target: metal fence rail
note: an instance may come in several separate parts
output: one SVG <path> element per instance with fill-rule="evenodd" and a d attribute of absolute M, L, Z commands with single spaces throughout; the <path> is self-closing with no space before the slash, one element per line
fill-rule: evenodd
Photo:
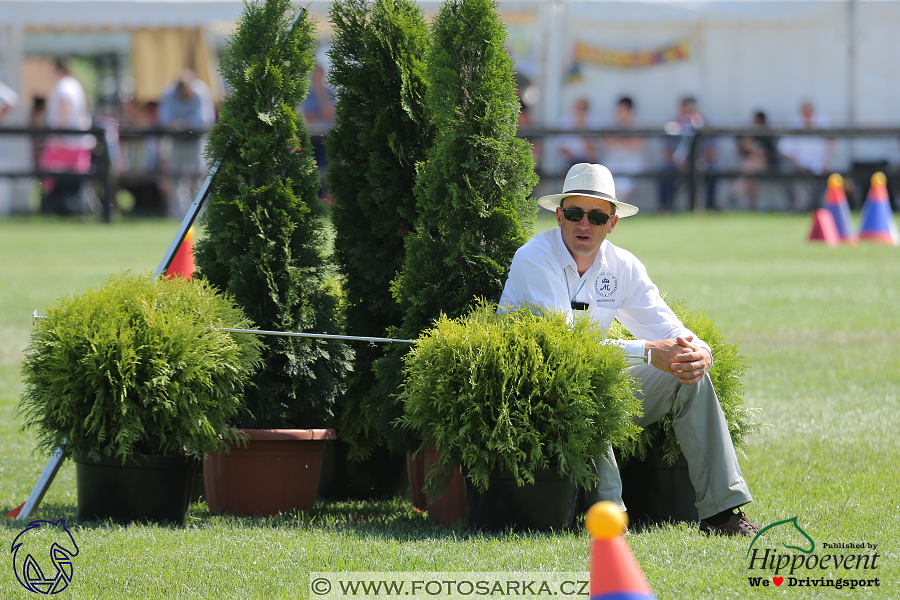
<path fill-rule="evenodd" d="M 773 138 L 809 136 L 833 140 L 892 139 L 900 140 L 900 127 L 838 127 L 826 129 L 758 128 L 721 128 L 703 127 L 690 136 L 667 130 L 663 127 L 568 129 L 528 126 L 519 128 L 517 136 L 533 141 L 568 136 L 580 136 L 601 139 L 608 137 L 639 137 L 647 139 L 688 138 L 690 143 L 684 170 L 678 171 L 651 168 L 628 174 L 628 178 L 657 180 L 679 178 L 687 184 L 690 208 L 698 212 L 703 212 L 705 205 L 699 193 L 707 180 L 745 178 L 758 180 L 791 181 L 823 181 L 833 171 L 847 177 L 863 177 L 871 174 L 871 169 L 847 168 L 816 174 L 789 172 L 779 168 L 768 168 L 752 173 L 731 168 L 703 167 L 699 158 L 700 149 L 705 140 L 712 138 Z M 91 134 L 97 140 L 90 171 L 84 174 L 41 170 L 36 164 L 32 168 L 16 171 L 0 170 L 0 178 L 36 178 L 66 176 L 90 179 L 98 185 L 103 221 L 110 222 L 116 207 L 115 200 L 120 178 L 152 178 L 173 175 L 166 168 L 148 168 L 138 165 L 128 165 L 122 170 L 111 157 L 111 149 L 135 141 L 170 138 L 201 138 L 209 131 L 174 131 L 163 129 L 125 129 L 116 133 L 101 127 L 94 127 L 86 131 L 29 127 L 0 127 L 0 136 L 14 136 L 29 137 L 36 146 L 51 135 Z M 542 181 L 562 180 L 566 172 L 536 165 Z M 885 164 L 882 170 L 888 178 L 889 187 L 900 183 L 900 168 Z M 327 126 L 309 123 L 308 128 L 315 144 L 327 134 Z"/>

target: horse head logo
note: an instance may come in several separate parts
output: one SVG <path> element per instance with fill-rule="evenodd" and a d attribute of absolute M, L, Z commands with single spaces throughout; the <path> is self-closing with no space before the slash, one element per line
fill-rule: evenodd
<path fill-rule="evenodd" d="M 29 591 L 44 594 L 56 594 L 65 589 L 73 579 L 73 559 L 79 551 L 71 532 L 66 528 L 65 517 L 57 521 L 33 521 L 16 536 L 11 548 L 14 572 L 19 583 Z"/>
<path fill-rule="evenodd" d="M 801 528 L 797 522 L 797 516 L 770 524 L 760 530 L 753 539 L 746 553 L 748 557 L 758 537 L 768 530 L 782 525 L 791 524 L 795 530 L 801 534 L 809 543 L 809 549 L 782 543 L 785 548 L 797 550 L 810 555 L 815 549 L 815 541 Z"/>

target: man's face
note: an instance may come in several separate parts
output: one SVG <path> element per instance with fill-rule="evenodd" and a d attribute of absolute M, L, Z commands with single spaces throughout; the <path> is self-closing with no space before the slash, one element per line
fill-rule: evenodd
<path fill-rule="evenodd" d="M 563 240 L 572 255 L 576 257 L 593 257 L 606 237 L 613 229 L 619 218 L 615 215 L 610 218 L 605 225 L 593 225 L 589 222 L 587 213 L 592 210 L 599 210 L 607 215 L 611 213 L 611 202 L 587 196 L 573 196 L 563 199 L 561 208 L 556 208 L 556 216 L 562 235 Z M 581 208 L 585 213 L 578 222 L 572 222 L 565 218 L 562 208 Z"/>
<path fill-rule="evenodd" d="M 616 104 L 615 115 L 616 119 L 618 123 L 623 124 L 631 124 L 632 120 L 632 109 L 627 104 L 623 103 Z"/>

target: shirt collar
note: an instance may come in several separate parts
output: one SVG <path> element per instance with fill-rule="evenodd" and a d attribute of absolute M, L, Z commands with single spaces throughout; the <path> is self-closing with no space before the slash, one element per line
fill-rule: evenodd
<path fill-rule="evenodd" d="M 571 268 L 577 276 L 577 266 L 574 259 L 563 241 L 561 234 L 561 229 L 558 227 L 553 230 L 554 234 L 552 237 L 552 249 L 555 257 L 562 269 Z M 608 240 L 604 240 L 601 245 L 588 272 L 605 271 L 606 269 L 605 253 L 608 247 Z"/>

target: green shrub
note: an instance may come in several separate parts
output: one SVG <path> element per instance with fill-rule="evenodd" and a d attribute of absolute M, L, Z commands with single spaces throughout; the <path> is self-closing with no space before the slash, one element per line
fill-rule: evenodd
<path fill-rule="evenodd" d="M 757 410 L 746 407 L 744 400 L 743 377 L 748 367 L 738 345 L 727 343 L 726 338 L 711 318 L 704 314 L 691 312 L 683 301 L 670 306 L 684 325 L 710 346 L 714 359 L 709 374 L 723 411 L 733 444 L 738 451 L 745 452 L 747 435 L 764 426 L 752 421 Z M 660 456 L 671 466 L 681 454 L 681 448 L 673 429 L 671 415 L 667 415 L 644 429 L 638 437 L 617 446 L 624 461 L 634 456 L 643 459 L 649 456 Z M 613 339 L 635 339 L 618 321 L 614 321 L 608 336 Z"/>
<path fill-rule="evenodd" d="M 248 1 L 220 64 L 221 73 L 231 92 L 222 103 L 219 121 L 211 132 L 206 154 L 211 161 L 221 160 L 204 219 L 206 235 L 196 245 L 197 275 L 228 291 L 259 329 L 340 334 L 341 328 L 336 299 L 327 286 L 328 270 L 324 253 L 325 236 L 321 219 L 325 208 L 318 198 L 320 183 L 308 132 L 298 110 L 308 90 L 309 76 L 315 65 L 315 28 L 306 10 L 293 8 L 289 0 Z M 318 338 L 266 337 L 263 352 L 264 368 L 255 378 L 246 400 L 251 415 L 234 424 L 243 427 L 297 428 L 322 426 L 330 420 L 335 399 L 343 391 L 343 379 L 350 367 L 351 351 L 340 341 Z M 292 17 L 296 10 L 302 11 L 292 28 Z"/>
<path fill-rule="evenodd" d="M 534 470 L 551 467 L 577 484 L 593 488 L 597 480 L 593 465 L 607 443 L 621 444 L 639 432 L 631 417 L 640 411 L 624 356 L 616 346 L 603 344 L 604 332 L 594 321 L 580 316 L 570 325 L 564 312 L 526 308 L 496 315 L 496 306 L 482 303 L 465 316 L 453 320 L 443 316 L 421 336 L 404 359 L 405 389 L 401 396 L 406 412 L 399 422 L 438 446 L 442 457 L 427 478 L 430 488 L 440 487 L 439 473 L 450 473 L 453 467 L 462 466 L 476 487 L 486 489 L 491 471 L 509 469 L 520 485 L 534 482 Z"/>
<path fill-rule="evenodd" d="M 225 446 L 233 438 L 227 426 L 243 407 L 243 394 L 259 364 L 258 340 L 252 335 L 223 332 L 212 327 L 246 328 L 251 325 L 239 308 L 204 281 L 179 279 L 153 281 L 150 275 L 110 277 L 103 286 L 78 296 L 61 298 L 34 327 L 23 365 L 25 391 L 19 405 L 24 429 L 36 429 L 39 447 L 49 452 L 66 441 L 69 456 L 120 457 L 123 461 L 133 454 L 176 454 L 184 452 L 202 456 Z"/>
<path fill-rule="evenodd" d="M 393 299 L 389 285 L 402 266 L 405 254 L 404 239 L 412 229 L 416 214 L 415 185 L 416 165 L 423 160 L 432 138 L 432 122 L 426 106 L 425 57 L 430 37 L 422 10 L 407 0 L 337 0 L 331 4 L 330 16 L 334 30 L 330 55 L 329 81 L 336 94 L 335 122 L 326 139 L 329 160 L 328 185 L 335 204 L 331 216 L 335 229 L 335 259 L 345 279 L 347 334 L 380 337 L 402 324 L 403 310 Z M 380 393 L 372 366 L 385 353 L 384 345 L 358 348 L 337 424 L 339 438 L 350 443 L 351 457 L 365 457 L 380 440 L 368 415 L 372 401 Z"/>
<path fill-rule="evenodd" d="M 428 57 L 428 101 L 435 123 L 435 138 L 417 178 L 418 218 L 413 232 L 407 237 L 405 263 L 392 288 L 405 313 L 399 337 L 415 339 L 442 314 L 455 319 L 471 309 L 477 298 L 500 298 L 514 252 L 530 238 L 537 206 L 528 196 L 537 181 L 529 143 L 516 137 L 519 105 L 515 90 L 513 63 L 506 49 L 506 31 L 492 0 L 446 0 L 441 6 L 433 28 L 434 36 Z M 402 355 L 407 348 L 394 347 L 392 353 L 377 363 L 378 374 L 388 389 L 395 389 L 401 382 Z M 382 422 L 391 422 L 402 413 L 402 406 L 381 405 Z"/>

